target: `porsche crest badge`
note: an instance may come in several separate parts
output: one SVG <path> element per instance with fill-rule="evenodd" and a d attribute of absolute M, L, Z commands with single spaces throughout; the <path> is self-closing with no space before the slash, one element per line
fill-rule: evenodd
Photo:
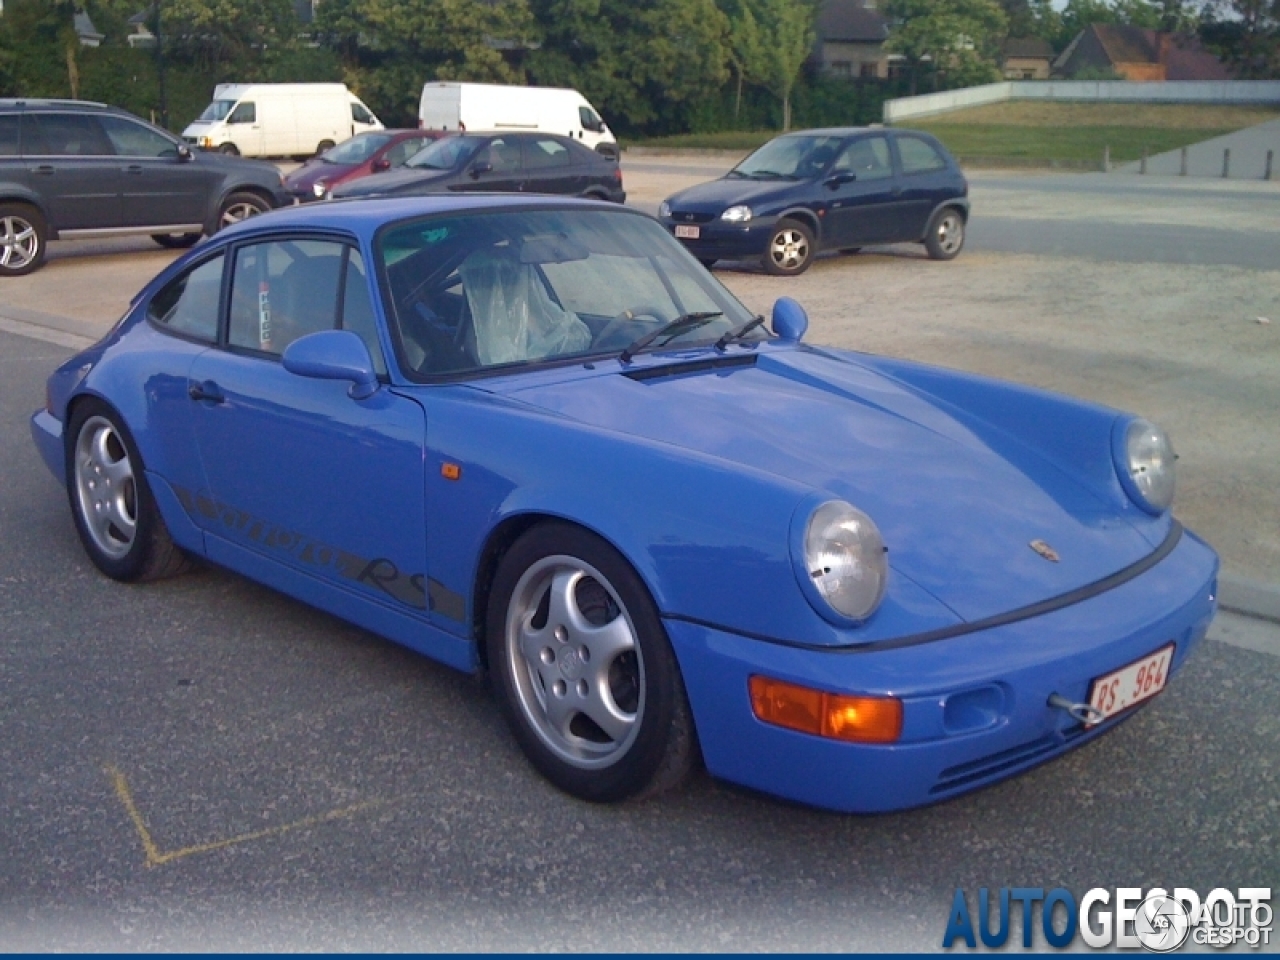
<path fill-rule="evenodd" d="M 1039 539 L 1030 541 L 1029 546 L 1041 557 L 1049 561 L 1057 563 L 1060 559 L 1059 554 L 1046 541 Z"/>

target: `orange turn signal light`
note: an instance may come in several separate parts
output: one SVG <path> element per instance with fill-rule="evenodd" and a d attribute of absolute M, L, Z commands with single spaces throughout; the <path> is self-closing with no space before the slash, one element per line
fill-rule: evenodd
<path fill-rule="evenodd" d="M 749 678 L 749 688 L 753 711 L 762 722 L 826 738 L 861 743 L 889 743 L 897 741 L 901 734 L 903 722 L 903 709 L 901 700 L 891 697 L 848 696 L 829 693 L 757 675 Z"/>

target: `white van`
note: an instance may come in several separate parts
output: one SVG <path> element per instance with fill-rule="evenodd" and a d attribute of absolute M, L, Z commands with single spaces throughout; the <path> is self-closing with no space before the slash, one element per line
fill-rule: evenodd
<path fill-rule="evenodd" d="M 264 84 L 221 84 L 215 87 L 213 100 L 200 116 L 182 132 L 185 141 L 199 148 L 253 157 L 309 156 L 325 150 L 361 132 L 384 129 L 382 125 L 367 107 L 342 83 Z"/>
<path fill-rule="evenodd" d="M 478 131 L 499 129 L 536 130 L 569 136 L 607 156 L 617 157 L 616 139 L 590 103 L 577 90 L 569 89 L 448 82 L 430 82 L 424 85 L 420 101 L 419 124 L 421 129 Z"/>

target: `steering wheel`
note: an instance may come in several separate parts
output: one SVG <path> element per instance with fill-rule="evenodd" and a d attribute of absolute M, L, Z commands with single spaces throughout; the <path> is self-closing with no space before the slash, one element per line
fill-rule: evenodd
<path fill-rule="evenodd" d="M 610 319 L 594 338 L 592 342 L 593 346 L 604 344 L 608 338 L 626 323 L 635 322 L 643 317 L 649 317 L 661 322 L 662 312 L 660 308 L 650 304 L 643 304 L 625 310 Z"/>

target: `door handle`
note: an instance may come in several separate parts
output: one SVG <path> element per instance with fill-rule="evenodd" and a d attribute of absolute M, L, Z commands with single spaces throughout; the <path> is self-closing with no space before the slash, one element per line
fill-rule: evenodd
<path fill-rule="evenodd" d="M 55 172 L 55 167 L 52 165 L 39 165 L 35 167 L 34 172 L 41 175 L 53 175 Z"/>
<path fill-rule="evenodd" d="M 134 175 L 141 175 L 144 169 L 142 165 L 138 164 L 132 164 L 124 168 L 126 173 Z"/>
<path fill-rule="evenodd" d="M 203 401 L 215 404 L 225 403 L 225 397 L 216 383 L 210 380 L 199 383 L 191 383 L 188 390 L 189 396 L 193 401 Z"/>

